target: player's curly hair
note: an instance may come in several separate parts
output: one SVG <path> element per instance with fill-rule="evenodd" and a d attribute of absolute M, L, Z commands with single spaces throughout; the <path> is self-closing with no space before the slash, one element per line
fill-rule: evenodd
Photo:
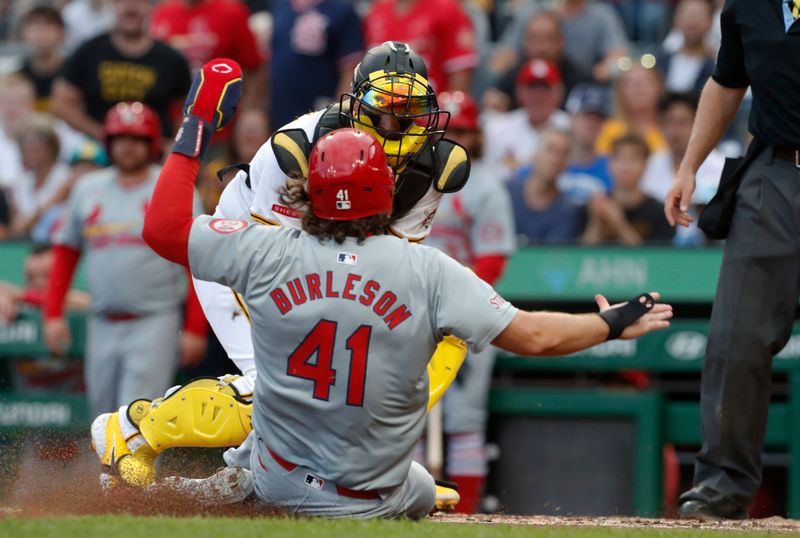
<path fill-rule="evenodd" d="M 318 238 L 321 243 L 333 239 L 337 244 L 341 244 L 349 237 L 355 237 L 360 245 L 369 236 L 384 235 L 388 232 L 391 216 L 387 214 L 381 214 L 359 219 L 342 221 L 323 219 L 316 216 L 310 211 L 309 197 L 305 187 L 305 179 L 288 179 L 285 185 L 281 189 L 280 198 L 283 203 L 292 208 L 303 212 L 302 223 L 302 230 Z"/>

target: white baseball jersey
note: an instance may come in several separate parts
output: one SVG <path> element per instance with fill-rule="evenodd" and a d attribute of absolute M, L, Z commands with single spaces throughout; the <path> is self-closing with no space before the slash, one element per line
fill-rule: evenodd
<path fill-rule="evenodd" d="M 280 191 L 285 185 L 287 178 L 277 163 L 271 144 L 268 140 L 260 149 L 250 164 L 249 183 L 246 172 L 239 172 L 223 192 L 213 216 L 231 219 L 239 219 L 300 229 L 302 213 L 280 202 Z M 206 283 L 195 281 L 195 289 L 207 317 L 217 337 L 231 359 L 246 376 L 254 372 L 253 353 L 249 324 L 243 307 L 231 291 L 214 283 Z M 432 219 L 443 195 L 430 187 L 428 191 L 407 214 L 392 223 L 391 228 L 394 234 L 415 241 L 423 240 L 429 233 Z M 314 131 L 325 110 L 308 113 L 287 125 L 282 129 L 303 129 L 309 140 L 313 140 Z"/>
<path fill-rule="evenodd" d="M 475 351 L 485 348 L 512 320 L 517 310 L 473 273 L 439 251 L 390 236 L 369 237 L 360 245 L 352 238 L 339 245 L 332 241 L 323 243 L 307 233 L 290 228 L 249 225 L 245 222 L 201 216 L 193 224 L 189 242 L 189 264 L 195 277 L 233 287 L 242 294 L 248 306 L 253 329 L 257 373 L 253 417 L 255 432 L 283 459 L 314 470 L 321 478 L 352 489 L 367 490 L 396 487 L 407 478 L 415 444 L 422 433 L 428 395 L 427 361 L 446 332 L 466 340 Z"/>

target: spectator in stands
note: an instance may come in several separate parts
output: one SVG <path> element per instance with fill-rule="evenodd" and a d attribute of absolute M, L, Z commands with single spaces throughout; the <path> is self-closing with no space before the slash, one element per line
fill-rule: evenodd
<path fill-rule="evenodd" d="M 300 1 L 280 0 L 273 7 L 273 30 L 271 44 L 270 79 L 273 83 L 270 89 L 269 119 L 271 125 L 285 125 L 297 117 L 313 110 L 318 110 L 327 106 L 342 93 L 349 91 L 355 67 L 363 54 L 364 42 L 360 19 L 351 4 L 344 0 L 308 0 Z"/>
<path fill-rule="evenodd" d="M 479 61 L 479 55 L 475 48 L 474 32 L 468 15 L 457 0 L 378 0 L 370 6 L 364 20 L 364 31 L 367 49 L 387 41 L 400 41 L 408 43 L 425 61 L 429 80 L 436 91 L 469 91 L 472 73 Z"/>
<path fill-rule="evenodd" d="M 693 94 L 669 93 L 662 100 L 659 107 L 663 133 L 667 144 L 666 149 L 651 156 L 642 181 L 642 190 L 660 201 L 665 200 L 687 148 L 698 105 L 698 98 Z M 697 181 L 693 202 L 700 204 L 706 204 L 716 191 L 725 157 L 719 150 L 712 150 L 697 172 Z"/>
<path fill-rule="evenodd" d="M 639 186 L 649 155 L 649 148 L 643 138 L 636 134 L 630 133 L 616 140 L 613 145 L 610 166 L 614 188 L 610 197 L 600 195 L 593 198 L 587 206 L 587 224 L 581 239 L 582 243 L 587 245 L 606 244 L 638 245 L 648 242 L 666 242 L 672 239 L 674 231 L 667 222 L 663 212 L 661 203 L 643 192 Z"/>
<path fill-rule="evenodd" d="M 149 36 L 147 29 L 151 8 L 149 0 L 117 0 L 115 5 L 116 21 L 110 33 L 102 34 L 79 47 L 68 60 L 62 75 L 54 84 L 52 110 L 75 129 L 99 140 L 103 139 L 102 121 L 107 111 L 120 101 L 141 101 L 155 109 L 160 116 L 164 137 L 171 138 L 175 131 L 170 120 L 171 112 L 178 109 L 188 91 L 191 81 L 188 64 L 180 53 L 168 45 Z"/>
<path fill-rule="evenodd" d="M 554 63 L 543 60 L 532 60 L 521 67 L 517 74 L 515 92 L 520 108 L 510 112 L 489 114 L 485 122 L 485 160 L 490 169 L 494 170 L 497 178 L 506 182 L 515 170 L 529 161 L 536 151 L 541 131 L 551 124 L 564 129 L 569 127 L 569 116 L 557 108 L 563 97 L 563 86 L 559 69 Z"/>
<path fill-rule="evenodd" d="M 694 92 L 699 93 L 713 71 L 715 63 L 714 53 L 706 44 L 705 39 L 711 28 L 714 11 L 714 6 L 712 0 L 681 0 L 677 7 L 674 26 L 682 33 L 684 43 L 680 49 L 659 59 L 659 68 L 664 74 L 666 90 L 673 92 Z"/>
<path fill-rule="evenodd" d="M 71 0 L 63 9 L 62 14 L 66 29 L 66 45 L 68 50 L 73 51 L 85 42 L 108 32 L 112 29 L 115 18 L 114 0 Z"/>
<path fill-rule="evenodd" d="M 669 27 L 669 21 L 671 17 L 672 5 L 672 0 L 609 0 L 616 7 L 624 26 L 628 38 L 641 45 L 656 46 L 660 44 L 667 34 Z"/>
<path fill-rule="evenodd" d="M 38 6 L 23 15 L 20 28 L 22 39 L 28 50 L 26 57 L 19 73 L 31 81 L 36 91 L 36 107 L 38 111 L 46 112 L 50 110 L 50 99 L 54 80 L 60 73 L 65 61 L 63 52 L 64 38 L 64 23 L 58 11 L 52 7 Z"/>
<path fill-rule="evenodd" d="M 113 166 L 86 176 L 72 191 L 61 227 L 55 237 L 53 274 L 48 284 L 44 313 L 44 338 L 52 352 L 58 354 L 69 348 L 71 338 L 63 314 L 64 297 L 82 252 L 86 252 L 86 270 L 92 302 L 85 367 L 87 390 L 92 414 L 109 411 L 140 397 L 153 398 L 163 394 L 170 384 L 178 364 L 191 365 L 202 359 L 205 350 L 207 325 L 189 277 L 186 297 L 180 290 L 182 268 L 159 257 L 144 242 L 141 236 L 144 214 L 160 171 L 156 163 L 160 157 L 160 129 L 155 111 L 138 103 L 120 103 L 109 111 L 105 124 L 108 135 L 106 143 Z M 188 296 L 181 335 L 181 304 Z"/>
<path fill-rule="evenodd" d="M 635 133 L 644 138 L 651 153 L 666 150 L 666 143 L 660 128 L 658 106 L 664 92 L 661 74 L 655 67 L 656 59 L 651 53 L 635 59 L 626 57 L 620 60 L 619 65 L 621 72 L 614 85 L 615 109 L 615 116 L 606 122 L 598 140 L 598 153 L 609 154 L 615 140 L 629 133 Z"/>
<path fill-rule="evenodd" d="M 181 52 L 188 61 L 192 70 L 195 71 L 214 58 L 229 58 L 238 62 L 244 70 L 243 104 L 252 107 L 265 108 L 264 97 L 264 71 L 263 60 L 254 35 L 250 29 L 248 21 L 250 14 L 246 5 L 239 0 L 164 0 L 154 9 L 151 26 L 151 34 L 156 38 L 162 40 Z"/>
<path fill-rule="evenodd" d="M 522 58 L 511 68 L 501 75 L 493 87 L 484 94 L 483 101 L 484 106 L 498 111 L 507 111 L 517 106 L 514 94 L 516 76 L 522 66 L 532 60 L 539 59 L 553 62 L 558 66 L 564 86 L 564 94 L 568 95 L 577 84 L 592 81 L 591 72 L 578 66 L 564 54 L 565 46 L 565 40 L 560 17 L 556 12 L 541 10 L 533 13 L 527 22 L 523 39 Z"/>
<path fill-rule="evenodd" d="M 251 162 L 254 157 L 263 144 L 268 140 L 270 134 L 269 125 L 263 110 L 250 108 L 237 112 L 237 120 L 233 127 L 232 135 L 226 142 L 225 149 L 221 155 L 206 165 L 197 182 L 197 188 L 206 213 L 213 214 L 223 190 L 233 178 L 239 169 L 230 165 Z M 218 177 L 217 172 L 228 166 L 222 178 Z"/>
<path fill-rule="evenodd" d="M 687 148 L 698 105 L 698 99 L 692 94 L 667 94 L 660 105 L 662 129 L 668 146 L 667 150 L 655 154 L 650 157 L 641 185 L 644 192 L 656 199 L 663 202 L 666 198 L 667 193 L 674 180 Z M 701 207 L 707 203 L 716 192 L 726 157 L 720 151 L 713 149 L 696 173 L 696 187 L 689 213 L 696 219 Z M 705 237 L 693 221 L 689 227 L 677 227 L 674 243 L 684 246 L 705 244 Z"/>
<path fill-rule="evenodd" d="M 60 213 L 62 202 L 67 198 L 71 183 L 71 174 L 68 166 L 58 161 L 60 150 L 60 142 L 50 115 L 36 113 L 23 122 L 18 131 L 17 135 L 23 170 L 11 184 L 12 204 L 12 233 L 17 237 L 30 237 L 39 242 L 48 242 L 51 231 Z"/>
<path fill-rule="evenodd" d="M 593 196 L 610 194 L 612 186 L 608 157 L 599 155 L 596 150 L 597 139 L 610 113 L 610 96 L 607 88 L 594 84 L 580 84 L 570 94 L 567 101 L 566 108 L 571 117 L 572 142 L 568 168 L 559 181 L 558 188 L 575 202 L 582 205 L 587 203 Z"/>
<path fill-rule="evenodd" d="M 719 48 L 721 37 L 721 26 L 720 22 L 721 12 L 725 0 L 712 0 L 714 11 L 712 17 L 711 28 L 706 34 L 704 40 L 705 45 L 715 56 Z M 662 45 L 663 50 L 668 53 L 672 53 L 681 49 L 684 43 L 684 37 L 681 31 L 673 24 L 673 28 L 665 39 Z"/>
<path fill-rule="evenodd" d="M 602 82 L 608 81 L 613 73 L 613 68 L 617 60 L 628 53 L 628 42 L 619 16 L 607 3 L 594 0 L 564 0 L 556 10 L 562 20 L 565 39 L 565 55 L 581 69 L 591 72 L 595 80 Z M 503 72 L 515 63 L 520 55 L 526 23 L 530 17 L 538 8 L 534 5 L 519 10 L 513 21 L 504 32 L 495 51 L 491 63 L 494 72 Z"/>
<path fill-rule="evenodd" d="M 102 145 L 95 140 L 86 138 L 79 144 L 78 144 L 70 157 L 69 163 L 72 175 L 77 179 L 85 174 L 110 165 L 108 156 Z"/>
<path fill-rule="evenodd" d="M 34 112 L 35 96 L 35 89 L 30 81 L 17 73 L 0 78 L 0 187 L 9 186 L 19 175 L 22 171 L 22 166 L 19 148 L 16 138 L 16 133 L 21 123 Z"/>
<path fill-rule="evenodd" d="M 572 203 L 569 198 L 559 191 L 557 185 L 560 177 L 566 169 L 571 143 L 571 138 L 569 132 L 550 127 L 541 132 L 541 141 L 535 154 L 532 166 L 520 169 L 508 185 L 513 207 L 516 232 L 521 244 L 571 244 L 575 242 L 580 232 L 580 207 Z"/>
<path fill-rule="evenodd" d="M 8 282 L 0 282 L 0 325 L 6 324 L 15 320 L 20 307 L 26 306 L 41 307 L 44 303 L 45 292 L 51 271 L 53 259 L 52 250 L 49 244 L 35 244 L 25 259 L 24 266 L 24 286 L 20 287 Z M 84 311 L 88 310 L 90 303 L 89 295 L 83 291 L 72 289 L 68 293 L 66 299 L 66 308 L 69 310 Z"/>

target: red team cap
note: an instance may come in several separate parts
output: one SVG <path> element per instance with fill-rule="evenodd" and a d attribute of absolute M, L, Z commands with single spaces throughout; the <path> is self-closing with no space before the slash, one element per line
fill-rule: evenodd
<path fill-rule="evenodd" d="M 561 74 L 557 65 L 553 62 L 540 59 L 534 59 L 524 64 L 518 72 L 516 81 L 518 85 L 543 85 L 552 87 L 562 82 Z"/>
<path fill-rule="evenodd" d="M 393 211 L 394 175 L 381 145 L 368 133 L 353 128 L 342 128 L 325 135 L 316 142 L 310 154 L 307 187 L 312 213 L 319 218 L 333 220 L 353 220 Z"/>
<path fill-rule="evenodd" d="M 117 104 L 108 111 L 104 121 L 105 141 L 107 150 L 110 155 L 110 140 L 115 136 L 134 136 L 149 139 L 151 147 L 151 159 L 158 160 L 161 155 L 161 129 L 158 115 L 152 108 L 140 102 L 122 102 Z"/>
<path fill-rule="evenodd" d="M 438 95 L 438 100 L 439 108 L 450 113 L 450 118 L 447 127 L 450 129 L 463 130 L 478 130 L 478 108 L 474 100 L 467 94 L 461 91 L 455 91 L 453 92 L 443 92 Z"/>

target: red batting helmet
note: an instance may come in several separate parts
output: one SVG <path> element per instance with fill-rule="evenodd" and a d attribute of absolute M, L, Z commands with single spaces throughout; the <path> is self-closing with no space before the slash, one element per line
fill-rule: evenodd
<path fill-rule="evenodd" d="M 450 118 L 447 126 L 449 129 L 478 130 L 479 126 L 478 121 L 478 108 L 474 100 L 467 94 L 461 91 L 456 91 L 452 92 L 443 92 L 438 95 L 438 101 L 440 109 L 450 113 Z"/>
<path fill-rule="evenodd" d="M 352 128 L 343 128 L 335 130 L 319 139 L 310 153 L 307 188 L 312 213 L 319 218 L 333 220 L 353 220 L 393 211 L 394 175 L 388 164 L 386 155 L 380 143 L 368 133 Z"/>
<path fill-rule="evenodd" d="M 119 102 L 106 113 L 104 124 L 106 148 L 110 156 L 110 140 L 115 136 L 121 136 L 125 135 L 146 138 L 150 143 L 151 160 L 158 160 L 161 155 L 161 129 L 158 115 L 152 108 L 140 102 Z"/>

